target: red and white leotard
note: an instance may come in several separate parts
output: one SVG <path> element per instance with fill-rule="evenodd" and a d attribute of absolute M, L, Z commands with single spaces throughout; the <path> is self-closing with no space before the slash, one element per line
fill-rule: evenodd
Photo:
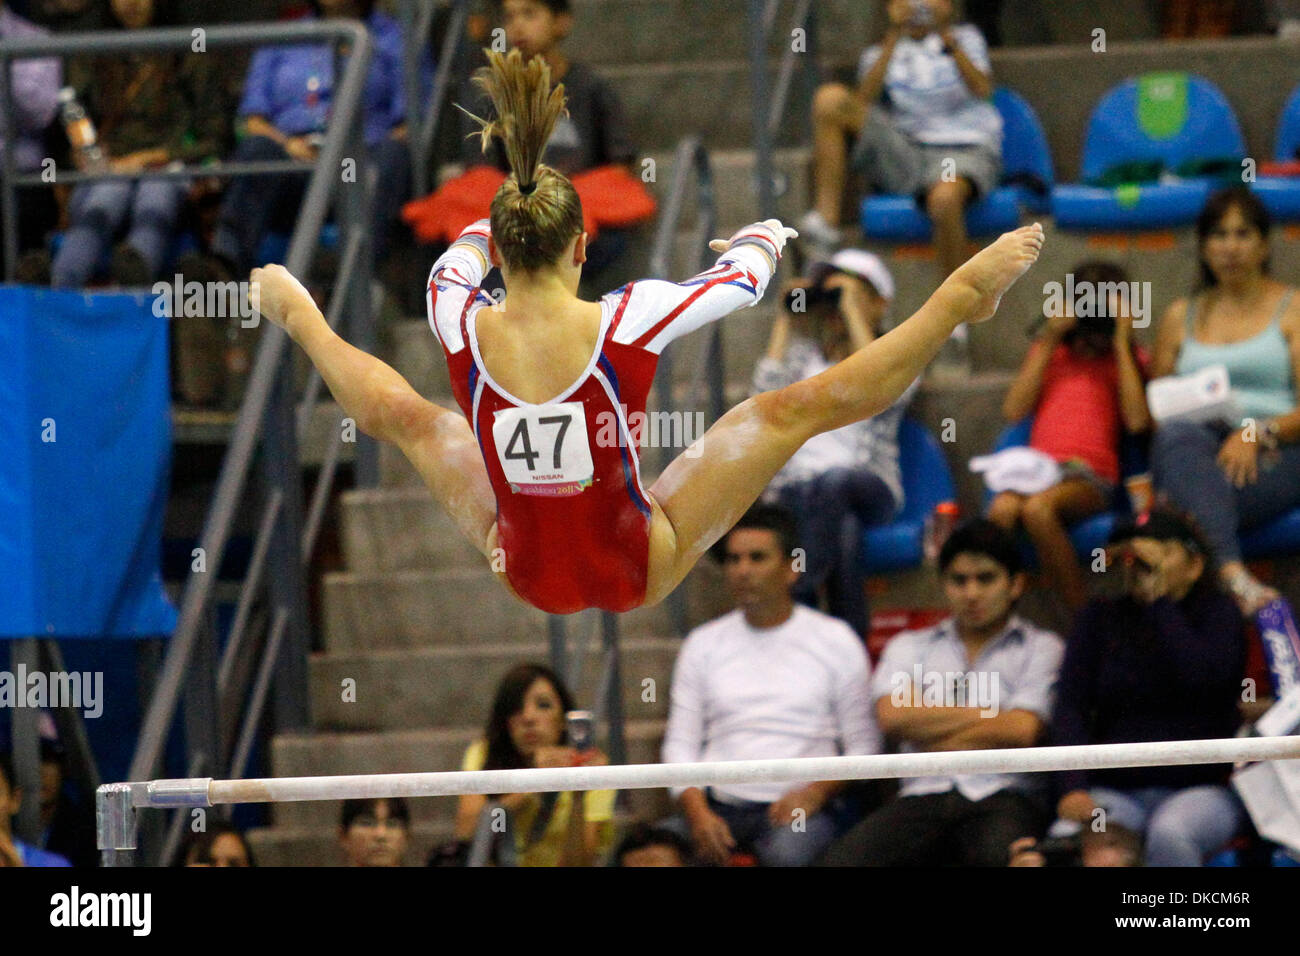
<path fill-rule="evenodd" d="M 601 297 L 602 320 L 596 348 L 579 380 L 547 402 L 538 405 L 516 398 L 491 378 L 478 347 L 474 322 L 480 309 L 495 302 L 480 285 L 487 270 L 487 218 L 468 226 L 432 268 L 426 296 L 430 323 L 446 355 L 454 396 L 477 437 L 497 504 L 498 538 L 507 578 L 519 596 L 546 612 L 564 614 L 595 607 L 619 613 L 639 606 L 645 598 L 651 504 L 640 479 L 638 449 L 628 426 L 628 415 L 643 414 L 660 353 L 670 341 L 761 298 L 779 253 L 769 231 L 760 226 L 742 231 L 712 269 L 681 283 L 658 280 L 636 280 Z"/>

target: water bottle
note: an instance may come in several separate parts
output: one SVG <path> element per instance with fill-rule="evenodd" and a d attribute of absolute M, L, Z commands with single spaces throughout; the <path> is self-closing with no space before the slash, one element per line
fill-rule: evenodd
<path fill-rule="evenodd" d="M 74 87 L 68 86 L 60 90 L 58 97 L 61 117 L 69 143 L 80 160 L 79 167 L 90 172 L 103 172 L 107 167 L 107 162 L 102 149 L 97 141 L 97 133 L 93 122 L 77 99 Z"/>
<path fill-rule="evenodd" d="M 958 505 L 952 501 L 945 501 L 936 505 L 932 513 L 926 517 L 923 540 L 923 552 L 926 563 L 932 566 L 937 564 L 940 551 L 957 524 L 959 513 Z"/>

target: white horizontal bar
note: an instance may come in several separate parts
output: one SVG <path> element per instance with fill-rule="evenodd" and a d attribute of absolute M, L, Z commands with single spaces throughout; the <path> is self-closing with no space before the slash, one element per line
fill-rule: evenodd
<path fill-rule="evenodd" d="M 937 776 L 962 773 L 1007 773 L 1215 763 L 1300 758 L 1300 736 L 1285 736 L 969 751 L 961 751 L 697 763 L 624 765 L 592 767 L 323 776 L 207 781 L 210 804 L 399 797 L 414 797 L 578 790 L 659 788 L 733 784 Z M 187 781 L 167 781 L 182 787 Z"/>

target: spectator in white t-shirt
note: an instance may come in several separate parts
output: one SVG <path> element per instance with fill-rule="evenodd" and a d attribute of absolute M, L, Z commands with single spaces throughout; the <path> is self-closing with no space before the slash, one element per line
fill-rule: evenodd
<path fill-rule="evenodd" d="M 845 623 L 792 601 L 790 592 L 800 572 L 794 568 L 795 522 L 788 509 L 759 503 L 750 509 L 725 538 L 725 579 L 738 608 L 690 632 L 673 668 L 669 720 L 661 756 L 669 763 L 815 757 L 879 752 L 881 741 L 866 699 L 871 668 L 861 640 Z M 737 853 L 750 854 L 763 866 L 807 865 L 819 856 L 842 828 L 845 805 L 840 781 L 805 784 L 730 784 L 706 788 L 673 788 L 672 793 L 683 813 L 663 825 L 689 835 L 699 860 L 724 865 Z"/>
<path fill-rule="evenodd" d="M 936 253 L 942 280 L 966 259 L 965 207 L 996 187 L 1001 168 L 1001 117 L 990 101 L 993 85 L 985 40 L 978 28 L 969 24 L 953 25 L 952 0 L 889 0 L 889 27 L 882 42 L 863 52 L 854 90 L 839 82 L 821 85 L 813 98 L 814 208 L 798 224 L 801 235 L 823 258 L 838 242 L 838 227 L 848 165 L 866 175 L 872 187 L 886 193 L 914 195 L 932 220 Z M 846 163 L 845 139 L 856 138 Z"/>

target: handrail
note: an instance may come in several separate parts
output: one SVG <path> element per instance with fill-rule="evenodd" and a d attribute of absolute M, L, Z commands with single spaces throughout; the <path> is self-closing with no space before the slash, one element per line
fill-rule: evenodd
<path fill-rule="evenodd" d="M 436 66 L 433 86 L 426 105 L 427 113 L 408 122 L 408 141 L 411 153 L 413 194 L 420 197 L 430 192 L 432 185 L 431 154 L 443 105 L 451 87 L 451 75 L 468 21 L 470 0 L 448 0 L 450 14 Z M 428 45 L 436 4 L 422 0 L 400 0 L 399 11 L 407 41 L 404 78 L 408 113 L 420 102 L 420 74 L 422 54 Z"/>
<path fill-rule="evenodd" d="M 307 723 L 305 562 L 318 519 L 304 530 L 286 334 L 275 326 L 263 335 L 199 542 L 209 571 L 191 573 L 184 588 L 179 619 L 143 722 L 128 777 L 143 780 L 156 774 L 185 683 L 200 701 L 186 700 L 187 728 L 202 739 L 188 739 L 189 762 L 217 766 L 224 753 L 214 713 L 194 710 L 214 707 L 232 678 L 231 657 L 219 668 L 210 641 L 201 639 L 218 571 L 259 437 L 269 504 L 253 551 L 260 557 L 243 583 L 237 627 L 229 639 L 238 648 L 250 601 L 248 589 L 258 587 L 267 558 L 273 567 L 271 582 L 272 622 L 234 753 L 233 773 L 242 773 L 274 674 L 277 685 L 275 704 L 283 730 Z M 366 177 L 357 178 L 357 189 L 341 189 L 337 171 L 346 155 L 359 161 L 366 157 L 360 109 L 373 41 L 360 21 L 338 20 L 203 27 L 206 48 L 277 45 L 315 40 L 350 44 L 351 51 L 334 97 L 332 114 L 314 167 L 294 162 L 219 165 L 131 174 L 60 174 L 60 181 L 196 175 L 233 176 L 312 169 L 287 253 L 287 269 L 304 275 L 317 248 L 321 226 L 337 195 L 339 220 L 346 230 L 348 270 L 329 311 L 337 317 L 341 300 L 348 302 L 354 340 L 370 341 L 369 243 L 364 221 Z M 12 122 L 9 63 L 12 59 L 142 51 L 189 50 L 195 38 L 191 29 L 69 34 L 0 43 L 0 106 Z M 6 150 L 0 172 L 5 197 L 3 225 L 6 247 L 16 253 L 15 186 L 36 184 L 15 176 L 13 150 Z M 364 437 L 357 450 L 359 476 L 364 458 L 373 477 L 375 449 Z M 322 480 L 331 481 L 336 453 L 322 471 Z M 16 255 L 7 259 L 11 275 Z"/>
<path fill-rule="evenodd" d="M 712 168 L 708 151 L 699 135 L 692 134 L 679 139 L 674 156 L 673 179 L 660 216 L 650 259 L 650 274 L 657 278 L 670 278 L 672 254 L 685 201 L 688 178 L 694 173 L 696 189 L 696 226 L 683 270 L 685 275 L 696 275 L 702 270 L 709 243 L 718 227 Z M 690 408 L 696 405 L 699 385 L 703 375 L 709 374 L 711 420 L 716 421 L 725 412 L 725 396 L 721 323 L 713 323 L 710 328 L 708 342 L 685 394 L 683 407 Z M 661 355 L 654 390 L 656 403 L 660 406 L 674 404 L 676 392 L 674 347 L 670 345 Z M 687 624 L 686 596 L 683 587 L 677 587 L 667 598 L 667 607 L 675 630 L 681 635 L 685 633 Z M 666 469 L 672 457 L 672 450 L 665 447 L 661 449 L 660 466 Z"/>
<path fill-rule="evenodd" d="M 759 218 L 774 217 L 777 182 L 773 166 L 773 142 L 786 109 L 797 56 L 802 57 L 803 69 L 812 86 L 816 81 L 814 31 L 816 23 L 814 3 L 810 0 L 799 0 L 792 21 L 794 28 L 803 28 L 808 43 L 803 53 L 796 53 L 792 44 L 785 45 L 775 88 L 769 96 L 767 70 L 768 48 L 776 22 L 778 0 L 748 0 L 748 16 L 750 28 L 751 103 Z"/>

